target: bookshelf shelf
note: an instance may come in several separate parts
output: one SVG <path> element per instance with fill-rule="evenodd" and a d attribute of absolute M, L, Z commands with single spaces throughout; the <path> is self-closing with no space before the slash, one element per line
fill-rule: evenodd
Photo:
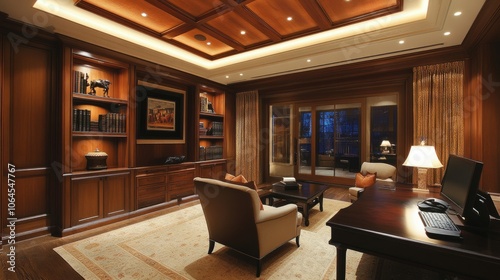
<path fill-rule="evenodd" d="M 78 104 L 79 103 L 90 103 L 98 105 L 107 104 L 114 104 L 118 106 L 127 106 L 129 101 L 125 100 L 116 98 L 106 97 L 94 96 L 94 95 L 79 93 L 73 93 L 73 102 Z"/>
<path fill-rule="evenodd" d="M 99 131 L 93 132 L 89 132 L 73 131 L 73 137 L 90 137 L 97 138 L 101 137 L 110 138 L 127 138 L 127 134 L 125 133 L 115 133 L 97 132 Z"/>

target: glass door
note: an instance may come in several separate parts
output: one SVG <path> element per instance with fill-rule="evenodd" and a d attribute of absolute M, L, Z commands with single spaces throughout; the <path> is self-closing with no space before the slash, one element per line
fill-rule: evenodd
<path fill-rule="evenodd" d="M 312 107 L 299 107 L 298 112 L 298 118 L 299 122 L 298 125 L 297 158 L 297 172 L 300 174 L 313 174 L 312 158 L 311 156 L 313 151 L 312 150 L 313 146 L 311 145 L 312 141 L 312 136 L 313 129 L 312 122 Z"/>
<path fill-rule="evenodd" d="M 317 120 L 316 125 L 316 175 L 325 176 L 354 178 L 355 173 L 359 171 L 360 163 L 361 137 L 360 133 L 361 129 L 361 103 L 353 103 L 351 104 L 342 104 L 319 106 L 316 109 Z"/>
<path fill-rule="evenodd" d="M 273 177 L 285 177 L 294 176 L 293 174 L 292 141 L 291 112 L 293 107 L 290 105 L 274 105 L 270 107 L 270 125 L 271 129 L 270 138 L 270 153 L 269 174 Z"/>
<path fill-rule="evenodd" d="M 361 154 L 361 103 L 352 103 L 348 104 L 337 104 L 316 106 L 298 107 L 298 120 L 297 155 L 298 157 L 296 173 L 306 179 L 316 179 L 324 181 L 324 177 L 335 177 L 354 178 L 355 173 L 359 171 Z M 320 175 L 323 179 L 319 178 Z"/>

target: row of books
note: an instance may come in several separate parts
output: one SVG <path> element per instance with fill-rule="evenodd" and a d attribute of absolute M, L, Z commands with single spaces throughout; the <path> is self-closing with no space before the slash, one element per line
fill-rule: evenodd
<path fill-rule="evenodd" d="M 206 160 L 219 159 L 223 158 L 223 147 L 221 146 L 216 145 L 212 146 L 207 146 L 209 147 L 200 146 L 199 160 Z"/>
<path fill-rule="evenodd" d="M 73 109 L 73 131 L 95 131 L 115 133 L 126 133 L 126 114 L 114 113 L 103 114 L 99 115 L 97 122 L 91 120 L 91 111 L 86 109 Z"/>
<path fill-rule="evenodd" d="M 219 136 L 223 136 L 223 122 L 219 122 L 213 121 L 211 124 L 211 128 L 210 128 L 206 131 L 206 135 Z"/>
<path fill-rule="evenodd" d="M 86 92 L 88 84 L 88 75 L 89 74 L 74 70 L 74 83 L 73 92 L 78 93 L 86 94 L 88 92 Z"/>

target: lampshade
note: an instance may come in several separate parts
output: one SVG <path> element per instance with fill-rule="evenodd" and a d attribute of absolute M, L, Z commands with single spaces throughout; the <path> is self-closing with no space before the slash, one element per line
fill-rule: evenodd
<path fill-rule="evenodd" d="M 380 146 L 383 147 L 391 147 L 391 143 L 387 140 L 383 140 Z"/>
<path fill-rule="evenodd" d="M 437 156 L 434 146 L 421 145 L 417 145 L 411 147 L 409 154 L 403 165 L 406 166 L 424 168 L 439 168 L 444 167 L 440 161 Z"/>

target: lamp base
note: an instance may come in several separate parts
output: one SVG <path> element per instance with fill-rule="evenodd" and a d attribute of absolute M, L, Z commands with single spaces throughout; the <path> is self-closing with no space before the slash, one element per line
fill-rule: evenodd
<path fill-rule="evenodd" d="M 418 189 L 427 190 L 427 169 L 425 168 L 418 168 Z"/>

